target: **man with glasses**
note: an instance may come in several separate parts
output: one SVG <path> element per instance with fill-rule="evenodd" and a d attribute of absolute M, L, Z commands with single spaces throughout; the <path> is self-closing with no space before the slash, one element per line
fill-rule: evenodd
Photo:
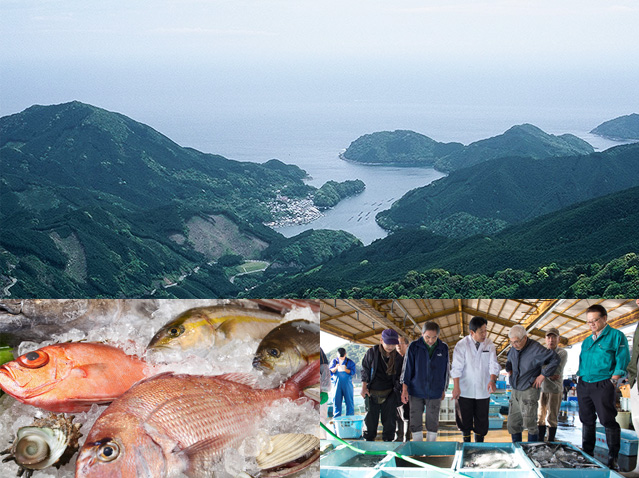
<path fill-rule="evenodd" d="M 528 428 L 528 442 L 538 441 L 537 409 L 540 396 L 540 387 L 546 378 L 554 375 L 560 363 L 560 358 L 554 351 L 546 348 L 539 343 L 528 338 L 526 330 L 522 325 L 516 325 L 511 328 L 509 332 L 510 341 L 512 346 L 507 355 L 506 371 L 510 376 L 510 383 L 512 388 L 507 426 L 513 442 L 521 442 L 523 430 Z"/>
<path fill-rule="evenodd" d="M 617 382 L 625 373 L 630 360 L 627 339 L 621 331 L 612 328 L 607 325 L 607 310 L 602 306 L 597 304 L 589 307 L 586 311 L 587 323 L 593 333 L 582 342 L 579 363 L 577 393 L 580 419 L 583 425 L 582 432 L 582 448 L 585 453 L 593 456 L 596 439 L 596 418 L 604 426 L 608 448 L 608 468 L 618 470 L 617 460 L 620 448 L 620 427 L 616 420 L 617 411 L 615 406 Z"/>

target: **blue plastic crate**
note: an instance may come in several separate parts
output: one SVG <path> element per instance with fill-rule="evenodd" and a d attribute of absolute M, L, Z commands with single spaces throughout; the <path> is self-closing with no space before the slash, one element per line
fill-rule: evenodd
<path fill-rule="evenodd" d="M 320 468 L 320 478 L 368 478 L 374 475 L 376 470 L 371 468 L 362 469 L 360 468 L 334 467 L 329 467 L 327 468 L 322 465 Z"/>
<path fill-rule="evenodd" d="M 635 431 L 623 429 L 621 429 L 621 442 L 620 453 L 624 455 L 631 456 L 637 455 L 639 447 L 639 440 Z M 604 427 L 597 427 L 596 436 L 596 446 L 607 450 L 608 448 Z"/>
<path fill-rule="evenodd" d="M 492 412 L 489 416 L 489 429 L 499 429 L 503 428 L 504 416 L 498 413 L 496 414 L 492 414 Z"/>
<path fill-rule="evenodd" d="M 459 442 L 436 442 L 406 442 L 395 450 L 399 454 L 417 459 L 419 461 L 424 461 L 428 464 L 442 468 L 446 468 L 452 470 L 455 464 L 459 447 Z M 381 464 L 380 471 L 389 468 L 409 468 L 417 472 L 430 469 L 428 468 L 421 468 L 417 465 L 408 463 L 400 457 L 393 457 Z M 420 457 L 432 457 L 432 460 L 425 459 L 425 460 Z"/>
<path fill-rule="evenodd" d="M 336 435 L 340 438 L 344 439 L 361 438 L 362 436 L 363 424 L 365 416 L 360 415 L 347 415 L 345 416 L 341 416 L 333 419 Z"/>
<path fill-rule="evenodd" d="M 619 476 L 606 467 L 598 461 L 583 452 L 569 443 L 561 442 L 564 446 L 565 445 L 584 456 L 586 460 L 598 466 L 598 468 L 538 468 L 534 467 L 534 463 L 527 456 L 523 450 L 521 451 L 525 458 L 535 470 L 541 474 L 543 478 L 609 478 Z M 525 445 L 525 443 L 518 443 L 517 446 L 521 449 L 521 445 Z"/>
<path fill-rule="evenodd" d="M 539 478 L 539 476 L 522 454 L 521 450 L 516 448 L 514 444 L 510 443 L 488 443 L 463 443 L 455 469 L 458 473 L 474 478 Z M 511 456 L 516 468 L 495 468 L 493 469 L 469 467 L 466 461 L 467 454 L 477 449 L 492 449 L 504 452 Z"/>

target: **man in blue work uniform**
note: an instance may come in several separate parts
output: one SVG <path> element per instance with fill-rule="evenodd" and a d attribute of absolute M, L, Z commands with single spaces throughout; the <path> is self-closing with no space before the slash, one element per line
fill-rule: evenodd
<path fill-rule="evenodd" d="M 342 415 L 342 401 L 346 402 L 346 415 L 354 415 L 354 392 L 352 378 L 356 372 L 356 365 L 352 360 L 346 357 L 346 350 L 343 348 L 338 348 L 338 357 L 333 359 L 330 364 L 331 380 L 334 392 L 333 401 L 333 416 L 338 417 Z"/>
<path fill-rule="evenodd" d="M 445 396 L 445 391 L 448 386 L 450 369 L 449 350 L 447 345 L 439 339 L 440 328 L 436 322 L 430 321 L 425 323 L 422 329 L 422 337 L 412 342 L 406 354 L 401 380 L 402 386 L 402 394 L 401 398 L 403 403 L 410 403 L 410 429 L 413 441 L 423 441 L 423 429 L 422 416 L 426 410 L 426 441 L 436 441 L 439 424 L 439 415 L 441 402 Z"/>
<path fill-rule="evenodd" d="M 586 312 L 587 323 L 593 333 L 582 342 L 579 363 L 577 393 L 580 419 L 583 425 L 582 434 L 582 448 L 585 453 L 593 456 L 596 439 L 596 417 L 605 428 L 606 438 L 609 452 L 608 467 L 618 471 L 617 460 L 620 448 L 620 427 L 615 418 L 617 414 L 615 403 L 615 395 L 618 381 L 625 373 L 630 360 L 627 338 L 623 333 L 607 325 L 607 310 L 602 306 L 597 304 L 589 307 Z"/>

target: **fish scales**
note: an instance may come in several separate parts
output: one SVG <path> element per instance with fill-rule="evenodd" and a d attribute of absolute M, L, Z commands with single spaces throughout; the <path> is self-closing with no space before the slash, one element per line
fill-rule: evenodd
<path fill-rule="evenodd" d="M 319 379 L 319 362 L 317 361 L 298 373 L 283 386 L 272 389 L 256 389 L 249 385 L 230 380 L 238 379 L 238 375 L 212 377 L 164 374 L 141 382 L 112 404 L 95 423 L 78 458 L 76 477 L 128 476 L 132 469 L 140 476 L 158 477 L 186 469 L 188 476 L 208 476 L 208 467 L 220 458 L 225 448 L 239 446 L 243 439 L 255 432 L 257 425 L 271 404 L 280 399 L 296 400 L 302 396 L 301 388 L 316 384 Z M 121 474 L 106 474 L 104 463 L 99 463 L 98 456 L 103 446 L 113 442 L 127 456 L 114 463 L 129 471 Z"/>

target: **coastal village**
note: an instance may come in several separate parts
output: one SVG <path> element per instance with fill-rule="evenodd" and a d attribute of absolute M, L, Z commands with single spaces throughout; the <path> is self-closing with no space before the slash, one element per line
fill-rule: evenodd
<path fill-rule="evenodd" d="M 323 215 L 320 211 L 314 204 L 312 197 L 310 195 L 303 199 L 291 198 L 283 195 L 277 194 L 276 199 L 271 201 L 267 204 L 275 219 L 274 221 L 263 223 L 269 227 L 279 227 L 306 224 L 311 222 L 317 219 Z"/>

